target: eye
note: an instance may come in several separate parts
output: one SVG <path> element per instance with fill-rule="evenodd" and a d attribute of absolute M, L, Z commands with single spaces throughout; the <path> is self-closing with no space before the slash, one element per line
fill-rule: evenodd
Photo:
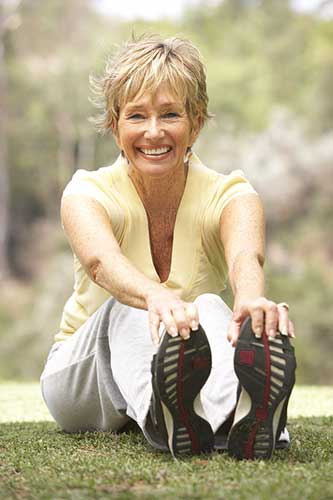
<path fill-rule="evenodd" d="M 135 114 L 129 116 L 128 119 L 133 120 L 137 120 L 144 119 L 144 116 L 143 115 L 139 113 L 135 113 Z"/>
<path fill-rule="evenodd" d="M 170 112 L 166 113 L 162 116 L 165 118 L 170 119 L 179 117 L 179 114 L 175 112 Z"/>

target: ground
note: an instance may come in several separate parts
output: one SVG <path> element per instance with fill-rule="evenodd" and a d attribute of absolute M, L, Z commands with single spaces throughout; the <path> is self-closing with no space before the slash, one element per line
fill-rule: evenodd
<path fill-rule="evenodd" d="M 127 499 L 208 499 L 231 500 L 256 499 L 294 499 L 333 500 L 333 387 L 297 386 L 290 403 L 290 419 L 289 430 L 292 436 L 291 450 L 276 452 L 270 461 L 236 462 L 224 454 L 216 453 L 174 461 L 168 454 L 154 452 L 135 429 L 121 434 L 107 433 L 93 433 L 66 435 L 60 431 L 48 413 L 40 395 L 38 384 L 1 383 L 0 388 L 0 499 L 102 499 L 106 498 Z"/>

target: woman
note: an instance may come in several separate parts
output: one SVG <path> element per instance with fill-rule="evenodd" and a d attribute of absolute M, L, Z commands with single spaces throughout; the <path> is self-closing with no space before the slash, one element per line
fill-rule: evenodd
<path fill-rule="evenodd" d="M 79 170 L 64 191 L 61 210 L 63 225 L 74 254 L 75 278 L 74 292 L 65 305 L 60 329 L 41 378 L 43 395 L 51 414 L 65 431 L 118 430 L 131 418 L 135 419 L 152 445 L 178 455 L 212 450 L 220 434 L 229 430 L 228 447 L 230 454 L 238 458 L 269 458 L 285 423 L 288 399 L 294 382 L 295 361 L 288 337 L 295 335 L 286 304 L 278 305 L 264 297 L 264 215 L 259 197 L 239 170 L 225 176 L 209 170 L 190 150 L 208 117 L 205 72 L 198 51 L 189 41 L 173 38 L 165 40 L 150 36 L 127 44 L 106 67 L 105 75 L 94 85 L 103 112 L 96 121 L 100 131 L 112 133 L 121 153 L 114 165 L 91 172 Z M 224 287 L 227 271 L 234 294 L 234 307 L 232 313 L 218 295 Z"/>

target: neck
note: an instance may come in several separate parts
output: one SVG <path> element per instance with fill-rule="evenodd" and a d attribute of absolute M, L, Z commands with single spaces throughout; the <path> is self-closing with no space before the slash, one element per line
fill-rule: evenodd
<path fill-rule="evenodd" d="M 128 174 L 133 183 L 144 206 L 148 214 L 154 215 L 166 210 L 177 209 L 183 196 L 186 182 L 188 167 L 187 163 L 181 168 L 169 173 L 162 177 L 153 177 L 143 175 L 129 165 Z"/>

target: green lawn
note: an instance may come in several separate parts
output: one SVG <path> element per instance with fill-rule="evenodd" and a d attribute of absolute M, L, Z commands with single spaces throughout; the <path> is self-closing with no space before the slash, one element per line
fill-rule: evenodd
<path fill-rule="evenodd" d="M 0 389 L 0 499 L 78 499 L 113 498 L 122 499 L 143 498 L 176 499 L 180 498 L 195 499 L 301 499 L 326 500 L 333 499 L 333 387 L 296 387 L 290 406 L 290 420 L 289 429 L 292 436 L 292 445 L 289 451 L 276 452 L 272 461 L 236 462 L 224 454 L 215 454 L 174 461 L 169 455 L 153 452 L 139 433 L 131 432 L 119 434 L 107 433 L 92 433 L 69 435 L 61 433 L 50 417 L 41 399 L 38 384 L 2 383 Z"/>

